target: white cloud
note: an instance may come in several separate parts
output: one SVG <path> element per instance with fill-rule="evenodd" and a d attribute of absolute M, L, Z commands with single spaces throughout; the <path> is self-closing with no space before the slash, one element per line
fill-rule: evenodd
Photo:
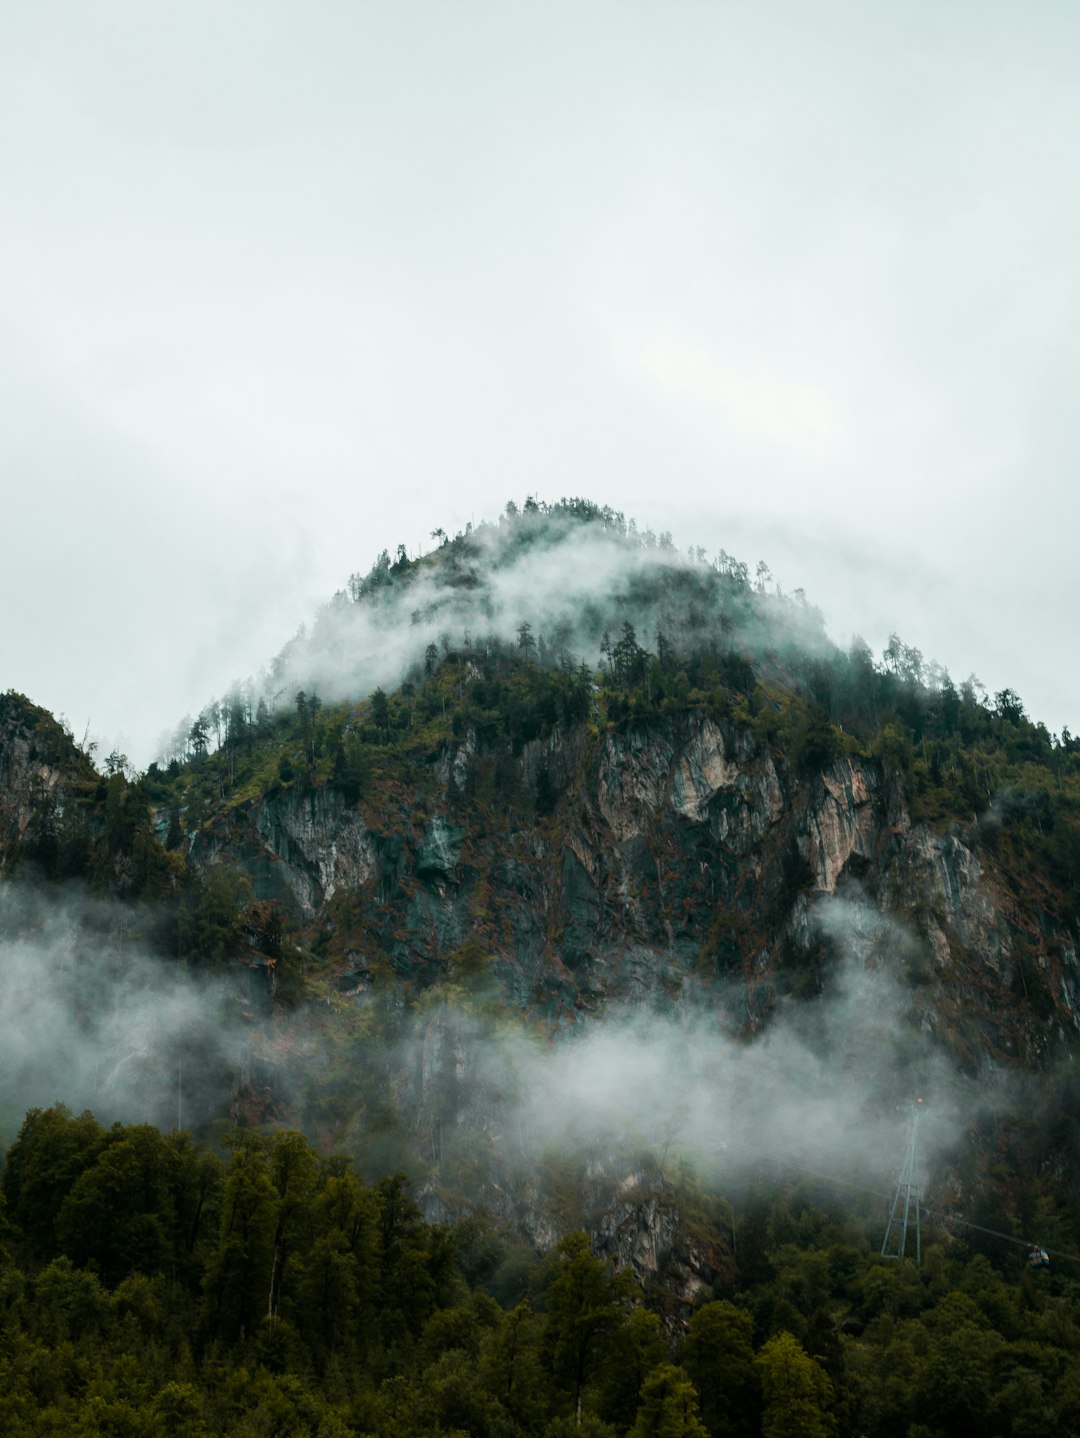
<path fill-rule="evenodd" d="M 656 340 L 645 348 L 640 359 L 645 370 L 669 393 L 688 396 L 716 410 L 722 422 L 741 434 L 821 458 L 827 457 L 834 449 L 837 424 L 830 397 L 818 387 L 760 370 L 741 372 L 738 368 L 721 365 L 703 350 L 668 340 Z"/>

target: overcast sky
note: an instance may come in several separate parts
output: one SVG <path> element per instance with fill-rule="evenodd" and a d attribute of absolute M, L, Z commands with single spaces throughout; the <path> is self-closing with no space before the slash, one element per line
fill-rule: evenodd
<path fill-rule="evenodd" d="M 430 545 L 429 532 L 495 516 L 510 496 L 584 494 L 690 543 L 767 561 L 786 590 L 803 586 L 841 643 L 857 630 L 878 650 L 892 629 L 964 678 L 973 669 L 991 690 L 1011 684 L 1051 729 L 1080 728 L 1076 468 L 1080 250 L 1080 5 L 964 1 L 499 3 L 81 0 L 0 0 L 0 688 L 13 687 L 146 763 L 163 731 L 269 659 L 312 610 L 385 547 Z"/>

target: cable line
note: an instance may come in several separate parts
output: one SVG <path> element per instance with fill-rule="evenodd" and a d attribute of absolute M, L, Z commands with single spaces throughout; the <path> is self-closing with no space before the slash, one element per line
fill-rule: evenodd
<path fill-rule="evenodd" d="M 724 1150 L 758 1162 L 771 1164 L 779 1169 L 789 1170 L 806 1178 L 834 1187 L 847 1188 L 886 1202 L 895 1201 L 895 1195 L 853 1181 L 819 1173 L 796 1163 L 753 1151 L 739 1145 L 724 1143 Z M 1054 1249 L 1028 1239 L 989 1228 L 954 1214 L 920 1205 L 921 1215 L 938 1220 L 946 1228 L 964 1227 L 1024 1248 L 1030 1253 L 1044 1253 L 1050 1257 L 1074 1263 L 1080 1263 L 1080 1255 Z"/>

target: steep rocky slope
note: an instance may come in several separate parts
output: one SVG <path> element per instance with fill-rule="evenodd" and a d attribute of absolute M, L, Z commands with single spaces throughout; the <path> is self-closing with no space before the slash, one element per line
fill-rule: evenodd
<path fill-rule="evenodd" d="M 455 813 L 451 782 L 459 795 L 479 761 L 471 733 L 433 757 L 412 788 L 399 784 L 391 804 L 353 803 L 335 786 L 280 785 L 212 817 L 186 841 L 194 859 L 240 862 L 263 897 L 283 901 L 335 958 L 343 990 L 389 970 L 415 993 L 480 959 L 511 1003 L 552 1022 L 568 1022 L 622 999 L 670 1001 L 685 987 L 717 993 L 750 1033 L 764 1026 L 777 997 L 796 989 L 808 996 L 826 985 L 830 955 L 813 916 L 822 897 L 849 893 L 902 922 L 911 939 L 886 961 L 910 968 L 919 1018 L 974 1066 L 1006 1057 L 1036 1059 L 1077 1035 L 1080 976 L 1074 939 L 1043 907 L 1037 876 L 1015 872 L 990 850 L 979 822 L 935 826 L 912 819 L 901 781 L 881 759 L 841 755 L 817 770 L 799 773 L 746 725 L 693 713 L 589 733 L 581 725 L 528 743 L 514 762 L 517 803 L 504 812 Z M 537 818 L 534 791 L 542 767 L 560 793 L 551 813 Z"/>
<path fill-rule="evenodd" d="M 95 789 L 99 778 L 89 760 L 75 745 L 69 732 L 47 713 L 22 696 L 11 692 L 0 694 L 0 876 L 21 857 L 39 858 L 47 864 L 55 861 L 65 838 L 75 838 L 82 828 L 76 809 L 89 790 Z"/>

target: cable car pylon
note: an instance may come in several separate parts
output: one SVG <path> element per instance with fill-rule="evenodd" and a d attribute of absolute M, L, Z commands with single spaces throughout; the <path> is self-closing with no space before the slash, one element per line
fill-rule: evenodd
<path fill-rule="evenodd" d="M 920 1118 L 924 1112 L 923 1101 L 915 1098 L 910 1105 L 908 1140 L 890 1216 L 880 1251 L 884 1259 L 901 1259 L 905 1257 L 909 1230 L 914 1230 L 915 1262 L 921 1263 L 920 1171 L 919 1164 L 918 1133 Z"/>

